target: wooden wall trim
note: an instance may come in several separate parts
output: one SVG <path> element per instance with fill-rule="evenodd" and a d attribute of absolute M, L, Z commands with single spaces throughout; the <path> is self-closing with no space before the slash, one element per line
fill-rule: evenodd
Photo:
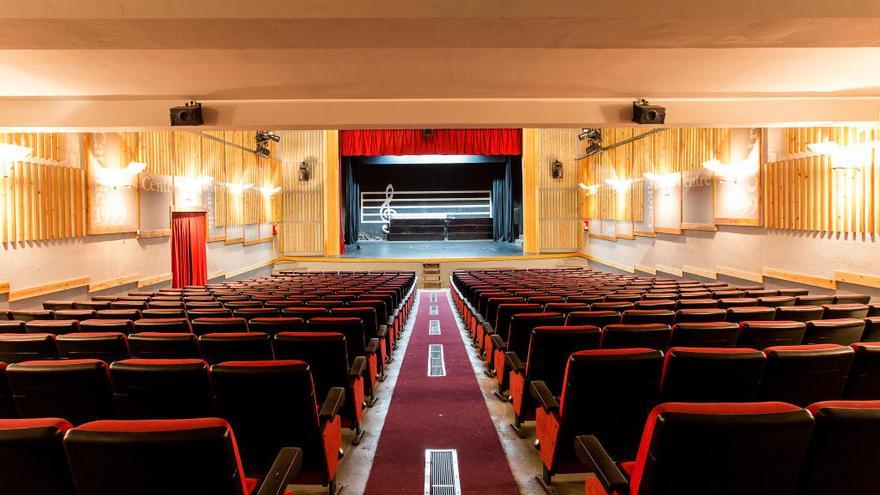
<path fill-rule="evenodd" d="M 783 270 L 763 266 L 762 271 L 763 276 L 797 283 L 812 286 L 828 289 L 836 289 L 836 280 L 801 273 Z"/>
<path fill-rule="evenodd" d="M 20 289 L 13 289 L 9 291 L 8 300 L 11 302 L 35 297 L 74 288 L 86 286 L 89 284 L 89 277 L 80 277 L 26 288 Z"/>
<path fill-rule="evenodd" d="M 92 293 L 137 282 L 140 275 L 136 273 L 127 275 L 88 284 L 88 292 Z"/>
<path fill-rule="evenodd" d="M 717 272 L 710 270 L 687 265 L 682 265 L 682 272 L 692 274 L 701 277 L 714 280 L 717 279 Z"/>
<path fill-rule="evenodd" d="M 7 281 L 0 281 L 0 294 L 9 293 L 10 289 L 10 283 Z"/>
<path fill-rule="evenodd" d="M 725 266 L 717 266 L 716 269 L 717 274 L 758 283 L 764 283 L 764 277 L 760 273 L 756 273 Z"/>
<path fill-rule="evenodd" d="M 323 251 L 325 256 L 340 255 L 341 217 L 340 190 L 340 169 L 338 131 L 334 130 L 324 131 L 325 137 L 325 158 L 326 162 L 324 170 L 324 220 L 325 224 L 324 233 Z"/>
<path fill-rule="evenodd" d="M 656 271 L 665 273 L 673 275 L 677 277 L 682 278 L 683 274 L 682 270 L 677 269 L 673 267 L 657 264 L 656 267 Z"/>
<path fill-rule="evenodd" d="M 616 242 L 618 238 L 617 236 L 612 236 L 601 234 L 589 233 L 587 237 L 592 238 L 599 239 L 614 242 Z"/>
<path fill-rule="evenodd" d="M 625 265 L 609 260 L 599 258 L 590 254 L 582 254 L 582 257 L 590 261 L 605 265 L 629 273 L 635 273 L 635 269 L 634 266 Z"/>
<path fill-rule="evenodd" d="M 172 280 L 172 272 L 161 274 L 148 277 L 137 280 L 137 287 L 142 287 L 154 285 L 163 282 Z"/>
<path fill-rule="evenodd" d="M 244 242 L 244 237 L 238 237 L 234 238 L 224 239 L 224 244 L 226 245 L 239 244 L 243 244 Z"/>
<path fill-rule="evenodd" d="M 637 264 L 635 264 L 634 267 L 635 270 L 650 274 L 651 275 L 656 275 L 657 271 L 655 268 L 647 265 Z"/>
<path fill-rule="evenodd" d="M 162 237 L 171 237 L 171 229 L 160 229 L 158 230 L 138 230 L 136 237 L 139 239 L 144 239 Z"/>
<path fill-rule="evenodd" d="M 710 232 L 716 232 L 717 228 L 715 224 L 686 223 L 681 223 L 681 230 L 703 231 Z"/>
<path fill-rule="evenodd" d="M 215 236 L 209 236 L 206 241 L 207 244 L 218 242 L 224 242 L 225 240 L 225 235 L 219 235 Z"/>
<path fill-rule="evenodd" d="M 836 282 L 841 282 L 875 288 L 880 288 L 880 275 L 842 271 L 835 271 L 834 274 Z"/>
<path fill-rule="evenodd" d="M 537 253 L 541 250 L 538 244 L 538 232 L 537 227 L 538 221 L 537 200 L 537 169 L 536 144 L 537 130 L 531 128 L 523 129 L 522 136 L 523 141 L 522 150 L 523 154 L 522 161 L 522 177 L 523 227 L 523 249 L 525 253 Z"/>
<path fill-rule="evenodd" d="M 268 238 L 252 240 L 247 240 L 243 242 L 244 247 L 245 246 L 249 246 L 272 242 L 275 239 L 272 237 L 268 237 Z"/>
<path fill-rule="evenodd" d="M 634 236 L 650 238 L 656 238 L 656 234 L 655 232 L 641 231 L 636 230 L 632 232 Z"/>
<path fill-rule="evenodd" d="M 654 230 L 656 235 L 658 233 L 672 235 L 681 235 L 683 232 L 683 230 L 679 228 L 675 228 L 659 227 L 655 226 Z"/>

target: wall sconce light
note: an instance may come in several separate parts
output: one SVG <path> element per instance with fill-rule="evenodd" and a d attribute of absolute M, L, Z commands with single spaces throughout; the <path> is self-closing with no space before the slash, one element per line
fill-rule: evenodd
<path fill-rule="evenodd" d="M 614 188 L 618 192 L 624 192 L 633 183 L 633 179 L 607 179 L 606 183 Z"/>
<path fill-rule="evenodd" d="M 579 183 L 579 187 L 587 192 L 588 196 L 589 195 L 595 194 L 600 186 L 598 185 L 587 185 L 583 183 Z"/>
<path fill-rule="evenodd" d="M 281 187 L 260 187 L 259 190 L 265 198 L 268 198 L 277 193 L 281 191 Z"/>
<path fill-rule="evenodd" d="M 737 183 L 741 180 L 756 174 L 760 169 L 758 157 L 758 147 L 754 145 L 751 149 L 747 158 L 743 160 L 726 164 L 721 163 L 720 160 L 715 159 L 704 162 L 703 167 L 711 171 L 722 182 L 730 182 Z"/>
<path fill-rule="evenodd" d="M 132 183 L 132 178 L 142 172 L 146 167 L 146 163 L 140 162 L 131 162 L 124 168 L 112 168 L 104 167 L 97 163 L 96 175 L 96 179 L 99 184 L 114 189 L 114 190 L 134 187 Z"/>
<path fill-rule="evenodd" d="M 551 175 L 553 179 L 559 179 L 563 178 L 563 163 L 558 160 L 554 160 L 551 164 Z"/>
<path fill-rule="evenodd" d="M 309 181 L 311 177 L 311 170 L 310 164 L 306 161 L 302 161 L 299 166 L 298 173 L 298 181 Z"/>
<path fill-rule="evenodd" d="M 234 195 L 240 195 L 246 190 L 252 189 L 255 186 L 251 183 L 244 184 L 240 183 L 227 183 L 227 188 L 228 186 L 230 192 Z"/>
<path fill-rule="evenodd" d="M 870 160 L 870 153 L 872 149 L 878 145 L 877 141 L 855 144 L 844 146 L 832 141 L 824 141 L 822 142 L 809 144 L 808 149 L 813 153 L 830 157 L 832 169 L 837 170 L 841 170 L 861 168 Z"/>
<path fill-rule="evenodd" d="M 21 161 L 31 156 L 32 152 L 32 148 L 8 143 L 0 143 L 0 175 L 4 178 L 8 178 L 10 174 L 13 162 Z"/>

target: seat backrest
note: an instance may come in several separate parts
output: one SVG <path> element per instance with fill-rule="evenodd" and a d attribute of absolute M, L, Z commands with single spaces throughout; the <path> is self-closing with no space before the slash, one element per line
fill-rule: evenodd
<path fill-rule="evenodd" d="M 224 308 L 195 308 L 187 310 L 187 318 L 191 321 L 197 318 L 228 318 L 233 316 L 232 310 Z"/>
<path fill-rule="evenodd" d="M 880 398 L 880 342 L 864 342 L 851 345 L 856 354 L 849 372 L 847 382 L 843 396 L 844 400 L 872 400 Z"/>
<path fill-rule="evenodd" d="M 201 335 L 209 333 L 234 332 L 247 332 L 248 328 L 247 321 L 243 318 L 238 317 L 228 318 L 203 318 L 199 317 L 191 321 L 192 331 L 195 335 Z"/>
<path fill-rule="evenodd" d="M 867 294 L 858 294 L 853 293 L 849 294 L 835 294 L 833 304 L 869 304 L 871 300 L 871 296 Z"/>
<path fill-rule="evenodd" d="M 691 297 L 693 293 L 689 294 L 682 294 L 676 305 L 676 310 L 685 309 L 699 309 L 718 308 L 718 301 L 710 297 L 712 295 L 707 293 L 706 297 Z"/>
<path fill-rule="evenodd" d="M 535 327 L 542 326 L 560 326 L 564 324 L 564 316 L 559 313 L 545 313 L 517 313 L 511 317 L 507 341 L 506 352 L 514 352 L 522 360 L 526 359 L 528 352 L 532 331 Z"/>
<path fill-rule="evenodd" d="M 220 418 L 200 418 L 196 419 L 106 421 L 91 422 L 69 431 L 64 440 L 64 447 L 79 493 L 98 495 L 122 494 L 133 495 L 182 495 L 199 493 L 225 495 L 249 495 L 235 438 L 228 423 Z"/>
<path fill-rule="evenodd" d="M 71 333 L 79 331 L 79 320 L 32 320 L 26 322 L 26 333 L 49 333 L 57 335 Z"/>
<path fill-rule="evenodd" d="M 266 333 L 271 336 L 281 332 L 291 332 L 302 331 L 304 327 L 304 322 L 301 318 L 289 317 L 258 317 L 250 319 L 248 323 L 250 331 Z"/>
<path fill-rule="evenodd" d="M 561 393 L 565 370 L 569 358 L 572 353 L 583 350 L 598 349 L 602 330 L 595 326 L 584 325 L 582 326 L 539 326 L 532 329 L 526 361 L 526 380 L 541 380 L 545 382 L 550 390 L 557 395 Z"/>
<path fill-rule="evenodd" d="M 117 332 L 82 332 L 78 333 L 57 336 L 55 341 L 58 354 L 61 359 L 97 359 L 108 362 L 129 358 L 129 353 L 126 338 L 124 334 Z"/>
<path fill-rule="evenodd" d="M 10 310 L 9 314 L 13 320 L 27 321 L 38 320 L 53 320 L 54 310 Z"/>
<path fill-rule="evenodd" d="M 5 333 L 22 334 L 26 333 L 26 324 L 24 321 L 16 320 L 0 320 L 0 333 Z"/>
<path fill-rule="evenodd" d="M 189 321 L 184 318 L 171 318 L 167 319 L 163 318 L 142 319 L 138 320 L 133 323 L 134 332 L 138 333 L 142 332 L 181 333 L 191 333 L 191 327 Z"/>
<path fill-rule="evenodd" d="M 802 305 L 819 306 L 827 304 L 834 304 L 834 295 L 799 295 L 795 297 L 796 301 L 795 305 Z"/>
<path fill-rule="evenodd" d="M 671 311 L 676 309 L 677 302 L 674 294 L 661 294 L 658 296 L 668 297 L 668 299 L 657 298 L 647 295 L 645 299 L 635 302 L 634 309 L 641 310 L 651 309 L 662 310 L 669 310 Z"/>
<path fill-rule="evenodd" d="M 497 335 L 506 341 L 508 335 L 512 316 L 519 313 L 537 313 L 543 310 L 540 304 L 530 303 L 504 303 L 498 306 L 496 319 L 493 325 L 494 330 Z"/>
<path fill-rule="evenodd" d="M 596 435 L 614 459 L 630 459 L 634 457 L 639 437 L 647 415 L 657 400 L 663 362 L 663 353 L 657 350 L 638 348 L 626 349 L 606 349 L 579 351 L 572 354 L 568 360 L 560 402 L 560 416 L 566 433 L 572 437 L 581 434 Z M 568 439 L 564 439 L 559 448 L 570 449 Z"/>
<path fill-rule="evenodd" d="M 823 305 L 824 312 L 823 315 L 823 319 L 856 318 L 860 319 L 867 317 L 870 307 L 864 304 L 852 303 L 842 303 L 838 304 L 829 304 Z"/>
<path fill-rule="evenodd" d="M 51 495 L 76 495 L 62 443 L 63 436 L 72 426 L 68 421 L 57 418 L 36 418 L 34 419 L 0 419 L 0 478 L 2 482 L 0 493 L 6 494 Z"/>
<path fill-rule="evenodd" d="M 64 310 L 54 310 L 53 314 L 53 318 L 57 320 L 73 320 L 80 321 L 95 318 L 96 314 L 95 310 L 87 309 L 66 309 Z"/>
<path fill-rule="evenodd" d="M 98 419 L 114 418 L 116 413 L 113 401 L 107 364 L 102 361 L 90 359 L 81 360 L 29 361 L 8 365 L 7 376 L 16 407 L 21 417 L 63 417 L 75 425 Z"/>
<path fill-rule="evenodd" d="M 270 338 L 268 334 L 260 332 L 226 332 L 204 334 L 199 337 L 199 346 L 202 356 L 208 363 L 213 364 L 235 360 L 244 360 L 253 361 L 274 359 Z"/>
<path fill-rule="evenodd" d="M 863 494 L 880 492 L 880 471 L 876 466 L 876 460 L 880 454 L 880 444 L 877 440 L 880 436 L 880 400 L 865 401 L 831 401 L 815 403 L 807 408 L 815 417 L 815 425 L 807 455 L 802 469 L 798 495 L 838 494 Z"/>
<path fill-rule="evenodd" d="M 131 320 L 123 319 L 91 319 L 80 322 L 80 332 L 117 332 L 127 335 L 133 332 L 133 323 Z"/>
<path fill-rule="evenodd" d="M 212 376 L 218 413 L 229 421 L 237 435 L 238 444 L 243 456 L 245 472 L 252 476 L 258 476 L 267 472 L 279 450 L 284 447 L 298 447 L 302 449 L 304 459 L 301 474 L 327 472 L 327 464 L 319 422 L 315 391 L 308 363 L 295 360 L 278 360 L 280 361 L 228 362 L 212 366 Z"/>
<path fill-rule="evenodd" d="M 650 413 L 643 432 L 631 478 L 630 494 L 653 495 L 677 493 L 731 495 L 773 495 L 794 492 L 813 428 L 813 419 L 807 411 L 792 405 L 777 402 L 753 403 L 668 403 L 659 405 Z"/>
<path fill-rule="evenodd" d="M 667 309 L 634 309 L 624 311 L 621 319 L 621 323 L 626 324 L 638 324 L 657 323 L 673 325 L 675 315 L 674 311 Z"/>
<path fill-rule="evenodd" d="M 328 309 L 320 307 L 310 307 L 296 306 L 282 309 L 281 316 L 299 318 L 307 322 L 311 318 L 325 316 L 329 313 Z"/>
<path fill-rule="evenodd" d="M 599 302 L 591 304 L 591 311 L 600 311 L 607 310 L 616 311 L 621 313 L 625 311 L 630 310 L 634 308 L 634 304 L 632 302 L 622 301 L 608 301 L 604 302 Z"/>
<path fill-rule="evenodd" d="M 781 306 L 776 308 L 776 320 L 797 321 L 804 322 L 814 320 L 818 320 L 822 318 L 824 313 L 824 308 L 820 306 L 808 305 L 796 305 L 794 306 Z"/>
<path fill-rule="evenodd" d="M 774 308 L 782 306 L 794 306 L 795 302 L 795 298 L 792 296 L 783 296 L 776 295 L 772 296 L 758 297 L 758 305 L 761 306 L 770 307 Z"/>
<path fill-rule="evenodd" d="M 207 363 L 200 359 L 141 359 L 137 358 L 113 362 L 110 367 L 115 400 L 121 417 L 127 419 L 165 419 L 206 417 L 215 415 Z"/>
<path fill-rule="evenodd" d="M 660 402 L 748 402 L 756 400 L 757 395 L 766 362 L 766 356 L 760 351 L 744 348 L 713 348 L 673 347 L 666 353 L 661 383 Z"/>
<path fill-rule="evenodd" d="M 317 317 L 309 320 L 306 324 L 305 332 L 330 332 L 341 333 L 345 336 L 350 360 L 357 356 L 366 355 L 366 346 L 367 342 L 362 322 L 360 318 L 338 317 Z"/>
<path fill-rule="evenodd" d="M 176 359 L 201 358 L 197 347 L 196 336 L 190 333 L 141 332 L 129 335 L 128 340 L 130 353 L 133 358 L 143 358 L 147 359 L 154 358 Z"/>
<path fill-rule="evenodd" d="M 727 309 L 726 321 L 736 323 L 747 321 L 770 321 L 775 319 L 776 312 L 775 308 L 760 306 L 735 306 Z"/>
<path fill-rule="evenodd" d="M 804 407 L 815 402 L 841 399 L 854 357 L 853 348 L 829 344 L 815 344 L 796 346 L 778 346 L 765 349 L 768 360 L 758 400 L 777 400 L 791 403 Z"/>
<path fill-rule="evenodd" d="M 145 319 L 153 319 L 182 318 L 186 318 L 186 311 L 183 309 L 169 309 L 161 308 L 159 309 L 146 309 L 141 311 L 141 317 Z"/>
<path fill-rule="evenodd" d="M 603 330 L 601 343 L 601 347 L 605 349 L 610 349 L 631 348 L 638 347 L 665 350 L 670 339 L 671 333 L 671 326 L 664 324 L 616 324 L 606 326 Z"/>
<path fill-rule="evenodd" d="M 15 363 L 32 360 L 48 360 L 57 358 L 57 351 L 55 345 L 55 334 L 29 334 L 5 333 L 0 335 L 0 362 L 11 363 Z"/>
<path fill-rule="evenodd" d="M 740 323 L 740 331 L 737 342 L 737 346 L 762 350 L 768 347 L 783 345 L 800 345 L 803 341 L 806 325 L 802 322 L 777 320 L 775 321 L 748 321 Z"/>
<path fill-rule="evenodd" d="M 349 364 L 348 354 L 345 336 L 341 333 L 329 332 L 283 332 L 275 336 L 274 343 L 277 360 L 300 360 L 309 364 L 319 402 L 323 401 L 331 387 L 340 387 L 347 388 Z"/>
<path fill-rule="evenodd" d="M 351 317 L 360 318 L 362 321 L 366 339 L 376 338 L 378 335 L 378 323 L 376 310 L 372 307 L 357 306 L 355 301 L 350 306 L 330 309 L 330 317 Z"/>
<path fill-rule="evenodd" d="M 570 302 L 557 302 L 555 303 L 547 303 L 544 307 L 544 312 L 556 312 L 564 315 L 568 315 L 568 313 L 575 311 L 588 311 L 590 306 L 584 303 Z"/>
<path fill-rule="evenodd" d="M 865 330 L 865 321 L 857 318 L 838 318 L 834 319 L 815 320 L 806 322 L 806 329 L 803 344 L 823 344 L 828 343 L 842 345 L 849 345 L 861 341 Z"/>
<path fill-rule="evenodd" d="M 696 322 L 673 324 L 670 347 L 709 347 L 713 348 L 726 347 L 735 347 L 739 328 L 738 324 L 727 322 L 706 322 L 702 323 Z"/>
<path fill-rule="evenodd" d="M 684 308 L 676 311 L 675 321 L 678 323 L 691 323 L 718 322 L 726 320 L 727 314 L 725 309 L 717 308 L 710 308 Z"/>
<path fill-rule="evenodd" d="M 249 320 L 256 317 L 275 317 L 279 316 L 279 311 L 277 308 L 269 307 L 250 307 L 248 308 L 239 308 L 234 310 L 234 316 Z"/>
<path fill-rule="evenodd" d="M 620 313 L 616 311 L 607 310 L 605 311 L 574 311 L 569 313 L 566 318 L 566 326 L 579 326 L 588 325 L 603 328 L 608 325 L 616 324 L 620 323 Z"/>
<path fill-rule="evenodd" d="M 121 319 L 127 319 L 133 321 L 140 319 L 142 315 L 141 310 L 135 309 L 105 309 L 97 311 L 96 316 L 97 319 L 112 319 L 116 320 Z"/>

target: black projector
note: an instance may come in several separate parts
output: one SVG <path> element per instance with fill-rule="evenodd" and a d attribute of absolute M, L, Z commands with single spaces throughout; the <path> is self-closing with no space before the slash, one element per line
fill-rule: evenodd
<path fill-rule="evenodd" d="M 202 108 L 200 103 L 192 102 L 183 106 L 174 107 L 170 109 L 170 116 L 171 126 L 197 126 L 203 124 Z"/>
<path fill-rule="evenodd" d="M 641 100 L 633 102 L 632 121 L 639 124 L 663 124 L 665 121 L 666 111 L 665 107 L 650 104 L 645 100 Z"/>

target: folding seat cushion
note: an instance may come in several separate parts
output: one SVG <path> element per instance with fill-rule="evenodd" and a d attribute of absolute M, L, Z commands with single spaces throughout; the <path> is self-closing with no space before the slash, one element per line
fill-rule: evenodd
<path fill-rule="evenodd" d="M 597 326 L 537 326 L 531 332 L 528 348 L 524 362 L 519 355 L 510 352 L 506 356 L 509 371 L 510 395 L 514 410 L 514 427 L 520 435 L 522 422 L 534 418 L 536 404 L 530 393 L 529 388 L 532 381 L 541 380 L 555 397 L 561 394 L 563 380 L 569 356 L 573 353 L 582 350 L 598 349 L 602 331 Z"/>
<path fill-rule="evenodd" d="M 873 400 L 880 399 L 880 342 L 864 342 L 851 345 L 855 353 L 852 366 L 849 372 L 846 386 L 842 397 L 847 400 Z"/>
<path fill-rule="evenodd" d="M 604 447 L 605 441 L 592 436 L 580 436 L 574 442 L 578 456 L 596 476 L 586 478 L 586 493 L 591 495 L 608 494 L 658 495 L 663 494 L 773 495 L 795 492 L 801 467 L 809 445 L 814 422 L 809 412 L 794 405 L 776 402 L 752 403 L 669 403 L 658 405 L 649 415 L 634 462 L 615 464 Z"/>
<path fill-rule="evenodd" d="M 375 400 L 375 392 L 379 377 L 378 373 L 379 345 L 378 338 L 367 339 L 363 328 L 363 323 L 359 318 L 337 317 L 315 317 L 306 322 L 305 332 L 333 332 L 345 335 L 350 365 L 357 356 L 363 356 L 367 359 L 369 375 L 366 384 L 366 392 Z"/>
<path fill-rule="evenodd" d="M 229 318 L 233 316 L 232 310 L 224 308 L 193 308 L 186 311 L 187 318 L 191 321 L 197 318 Z"/>
<path fill-rule="evenodd" d="M 677 301 L 672 299 L 663 299 L 659 298 L 655 299 L 649 299 L 647 298 L 643 300 L 635 302 L 634 307 L 635 310 L 668 310 L 673 311 L 676 307 Z"/>
<path fill-rule="evenodd" d="M 774 307 L 772 308 L 783 306 L 795 306 L 795 298 L 792 296 L 767 296 L 763 297 L 758 297 L 758 306 Z"/>
<path fill-rule="evenodd" d="M 113 386 L 113 394 L 120 417 L 124 419 L 165 419 L 207 417 L 215 416 L 208 364 L 202 359 L 148 359 L 134 358 L 115 362 L 110 365 L 110 374 Z"/>
<path fill-rule="evenodd" d="M 663 324 L 672 325 L 675 317 L 675 312 L 671 310 L 657 309 L 635 309 L 623 311 L 621 323 L 628 324 L 662 323 Z"/>
<path fill-rule="evenodd" d="M 676 310 L 689 309 L 707 309 L 718 308 L 718 302 L 716 299 L 706 298 L 683 298 L 676 301 Z"/>
<path fill-rule="evenodd" d="M 142 310 L 147 309 L 147 301 L 129 300 L 117 300 L 111 302 L 110 307 L 112 309 L 131 309 Z"/>
<path fill-rule="evenodd" d="M 717 308 L 688 308 L 677 310 L 675 314 L 675 322 L 678 323 L 711 322 L 721 322 L 726 320 L 727 313 L 725 309 Z"/>
<path fill-rule="evenodd" d="M 235 332 L 233 333 L 212 333 L 201 335 L 198 339 L 200 351 L 204 359 L 211 364 L 234 360 L 270 360 L 274 359 L 271 342 L 269 335 L 261 332 L 247 332 L 241 333 Z"/>
<path fill-rule="evenodd" d="M 508 370 L 506 366 L 506 353 L 514 353 L 521 361 L 526 359 L 530 340 L 533 329 L 540 326 L 563 326 L 565 318 L 561 313 L 517 313 L 511 317 L 508 334 L 505 341 L 497 334 L 492 335 L 493 367 L 500 392 L 507 390 L 508 382 Z"/>
<path fill-rule="evenodd" d="M 609 310 L 613 311 L 622 312 L 635 308 L 633 302 L 623 301 L 614 301 L 612 302 L 600 302 L 591 304 L 591 311 L 598 311 Z"/>
<path fill-rule="evenodd" d="M 757 298 L 739 297 L 732 297 L 728 298 L 718 298 L 718 307 L 724 309 L 735 307 L 739 307 L 748 306 L 750 307 L 757 306 L 758 302 Z"/>
<path fill-rule="evenodd" d="M 806 322 L 806 331 L 803 344 L 828 344 L 849 345 L 861 341 L 865 330 L 865 322 L 863 319 L 851 318 L 840 318 L 836 319 L 831 319 L 815 320 Z"/>
<path fill-rule="evenodd" d="M 19 320 L 0 320 L 0 333 L 20 333 L 22 334 L 26 333 L 26 322 Z"/>
<path fill-rule="evenodd" d="M 200 358 L 200 353 L 197 346 L 196 336 L 191 333 L 149 332 L 141 332 L 128 335 L 129 350 L 132 357 L 150 359 L 154 358 L 175 359 Z"/>
<path fill-rule="evenodd" d="M 208 318 L 200 317 L 191 321 L 192 332 L 196 335 L 201 335 L 209 333 L 234 332 L 232 333 L 248 332 L 247 320 L 239 317 L 227 318 Z"/>
<path fill-rule="evenodd" d="M 276 453 L 283 447 L 297 447 L 303 450 L 303 465 L 299 474 L 292 483 L 329 485 L 329 493 L 335 493 L 336 472 L 342 451 L 341 420 L 339 413 L 345 400 L 345 389 L 333 387 L 320 405 L 316 402 L 316 393 L 308 363 L 296 360 L 274 361 L 235 361 L 214 365 L 211 371 L 218 414 L 229 421 L 237 435 L 238 446 L 242 454 L 244 472 L 251 476 L 262 476 L 269 471 Z"/>
<path fill-rule="evenodd" d="M 129 358 L 129 354 L 125 334 L 117 332 L 82 332 L 57 336 L 55 340 L 59 358 L 64 359 L 96 359 L 108 362 Z"/>
<path fill-rule="evenodd" d="M 135 321 L 141 318 L 141 311 L 137 309 L 107 309 L 103 310 L 97 310 L 97 319 L 127 319 Z"/>
<path fill-rule="evenodd" d="M 6 376 L 7 363 L 3 362 L 0 362 L 0 418 L 17 418 L 18 414 L 15 408 L 12 396 Z"/>
<path fill-rule="evenodd" d="M 820 306 L 834 303 L 834 295 L 801 295 L 796 297 L 796 305 L 801 305 Z"/>
<path fill-rule="evenodd" d="M 843 303 L 839 304 L 823 305 L 824 311 L 822 319 L 853 318 L 863 318 L 867 317 L 870 308 L 867 305 L 855 303 Z"/>
<path fill-rule="evenodd" d="M 869 317 L 880 316 L 880 303 L 872 303 L 868 304 L 869 308 L 869 311 L 868 315 Z"/>
<path fill-rule="evenodd" d="M 170 420 L 124 420 L 92 422 L 70 430 L 64 439 L 64 447 L 78 491 L 82 494 L 106 495 L 122 493 L 130 495 L 180 495 L 197 494 L 252 495 L 256 493 L 278 495 L 285 493 L 289 476 L 296 473 L 303 454 L 297 449 L 280 449 L 271 474 L 261 483 L 259 479 L 245 477 L 236 437 L 226 420 L 216 418 L 198 418 Z"/>
<path fill-rule="evenodd" d="M 857 495 L 880 492 L 880 471 L 876 467 L 876 460 L 880 453 L 880 444 L 876 441 L 880 433 L 880 400 L 852 401 L 851 400 L 817 402 L 806 408 L 814 415 L 815 423 L 810 444 L 801 472 L 798 495 L 815 495 L 824 494 Z"/>
<path fill-rule="evenodd" d="M 239 308 L 234 310 L 234 316 L 243 318 L 247 320 L 257 317 L 276 317 L 280 314 L 278 308 L 264 307 L 252 308 Z"/>
<path fill-rule="evenodd" d="M 835 294 L 833 304 L 861 304 L 865 305 L 870 304 L 871 296 L 866 294 Z"/>
<path fill-rule="evenodd" d="M 68 421 L 58 418 L 36 418 L 32 419 L 0 419 L 0 479 L 2 483 L 0 490 L 4 495 L 18 494 L 37 495 L 75 495 L 76 493 L 63 448 L 62 441 L 65 434 L 72 426 Z"/>
<path fill-rule="evenodd" d="M 34 320 L 52 320 L 54 312 L 53 310 L 10 310 L 9 314 L 13 320 L 18 320 L 27 322 Z"/>
<path fill-rule="evenodd" d="M 57 310 L 74 309 L 75 305 L 75 301 L 65 300 L 47 300 L 42 303 L 43 309 L 48 310 Z"/>
<path fill-rule="evenodd" d="M 262 332 L 272 336 L 281 332 L 298 332 L 303 330 L 305 323 L 301 318 L 285 317 L 255 317 L 248 322 L 249 330 L 256 332 Z"/>
<path fill-rule="evenodd" d="M 777 321 L 748 321 L 740 323 L 740 330 L 736 346 L 762 350 L 768 347 L 784 345 L 799 345 L 803 342 L 806 326 L 803 322 L 775 320 Z"/>
<path fill-rule="evenodd" d="M 776 308 L 776 320 L 800 321 L 803 322 L 814 320 L 818 320 L 823 318 L 824 310 L 823 306 L 803 305 L 797 305 L 793 306 L 782 306 Z"/>
<path fill-rule="evenodd" d="M 150 319 L 142 319 L 138 320 L 133 323 L 133 328 L 135 333 L 148 332 L 187 333 L 191 333 L 190 322 L 184 318 L 174 318 L 168 319 L 160 318 Z"/>
<path fill-rule="evenodd" d="M 493 357 L 492 336 L 496 335 L 500 337 L 502 341 L 506 341 L 509 330 L 511 320 L 514 315 L 520 313 L 540 313 L 543 309 L 540 304 L 526 303 L 505 303 L 498 306 L 496 320 L 493 325 L 484 325 L 482 346 L 482 350 L 485 356 L 487 365 L 491 366 Z"/>
<path fill-rule="evenodd" d="M 574 311 L 569 313 L 566 318 L 565 326 L 581 326 L 588 325 L 602 328 L 608 325 L 620 323 L 621 316 L 619 312 L 607 310 L 608 311 Z"/>
<path fill-rule="evenodd" d="M 764 349 L 768 359 L 758 400 L 780 400 L 805 407 L 811 403 L 827 400 L 837 400 L 842 397 L 854 356 L 853 348 L 831 344 L 813 344 L 796 346 L 777 346 Z"/>
<path fill-rule="evenodd" d="M 544 469 L 544 482 L 549 484 L 554 473 L 579 472 L 584 468 L 575 463 L 573 440 L 576 435 L 594 435 L 598 437 L 614 459 L 630 459 L 635 456 L 638 440 L 648 414 L 656 404 L 663 362 L 663 354 L 655 349 L 636 349 L 588 350 L 575 352 L 568 358 L 561 395 L 557 397 L 542 381 L 531 382 L 531 393 L 539 406 L 536 412 L 536 444 Z"/>
<path fill-rule="evenodd" d="M 277 360 L 300 360 L 308 363 L 313 377 L 318 402 L 323 402 L 334 387 L 343 388 L 348 398 L 343 405 L 340 412 L 343 426 L 355 431 L 354 443 L 359 443 L 363 432 L 361 425 L 365 403 L 365 382 L 368 366 L 365 356 L 357 356 L 350 366 L 345 336 L 339 333 L 329 332 L 281 332 L 274 337 L 274 344 Z"/>
<path fill-rule="evenodd" d="M 664 324 L 616 324 L 606 326 L 603 330 L 601 342 L 601 348 L 606 349 L 612 349 L 633 348 L 637 347 L 663 350 L 667 347 L 671 334 L 671 326 Z"/>
<path fill-rule="evenodd" d="M 760 351 L 744 348 L 717 348 L 673 347 L 666 353 L 661 381 L 660 402 L 748 402 L 756 400 L 757 395 L 766 362 L 766 356 Z"/>
<path fill-rule="evenodd" d="M 79 320 L 31 320 L 26 322 L 26 333 L 51 333 L 57 335 L 78 332 L 79 330 Z"/>
<path fill-rule="evenodd" d="M 16 407 L 21 417 L 37 418 L 42 417 L 62 417 L 74 424 L 79 424 L 97 419 L 114 418 L 116 412 L 113 402 L 107 364 L 103 361 L 91 359 L 78 359 L 80 360 L 28 361 L 8 365 L 7 370 L 7 377 Z"/>
<path fill-rule="evenodd" d="M 141 312 L 141 317 L 145 319 L 151 319 L 186 318 L 186 311 L 183 309 L 146 309 Z"/>
<path fill-rule="evenodd" d="M 737 323 L 745 321 L 770 321 L 775 319 L 776 312 L 775 308 L 760 306 L 736 306 L 736 307 L 727 308 L 726 321 Z"/>

